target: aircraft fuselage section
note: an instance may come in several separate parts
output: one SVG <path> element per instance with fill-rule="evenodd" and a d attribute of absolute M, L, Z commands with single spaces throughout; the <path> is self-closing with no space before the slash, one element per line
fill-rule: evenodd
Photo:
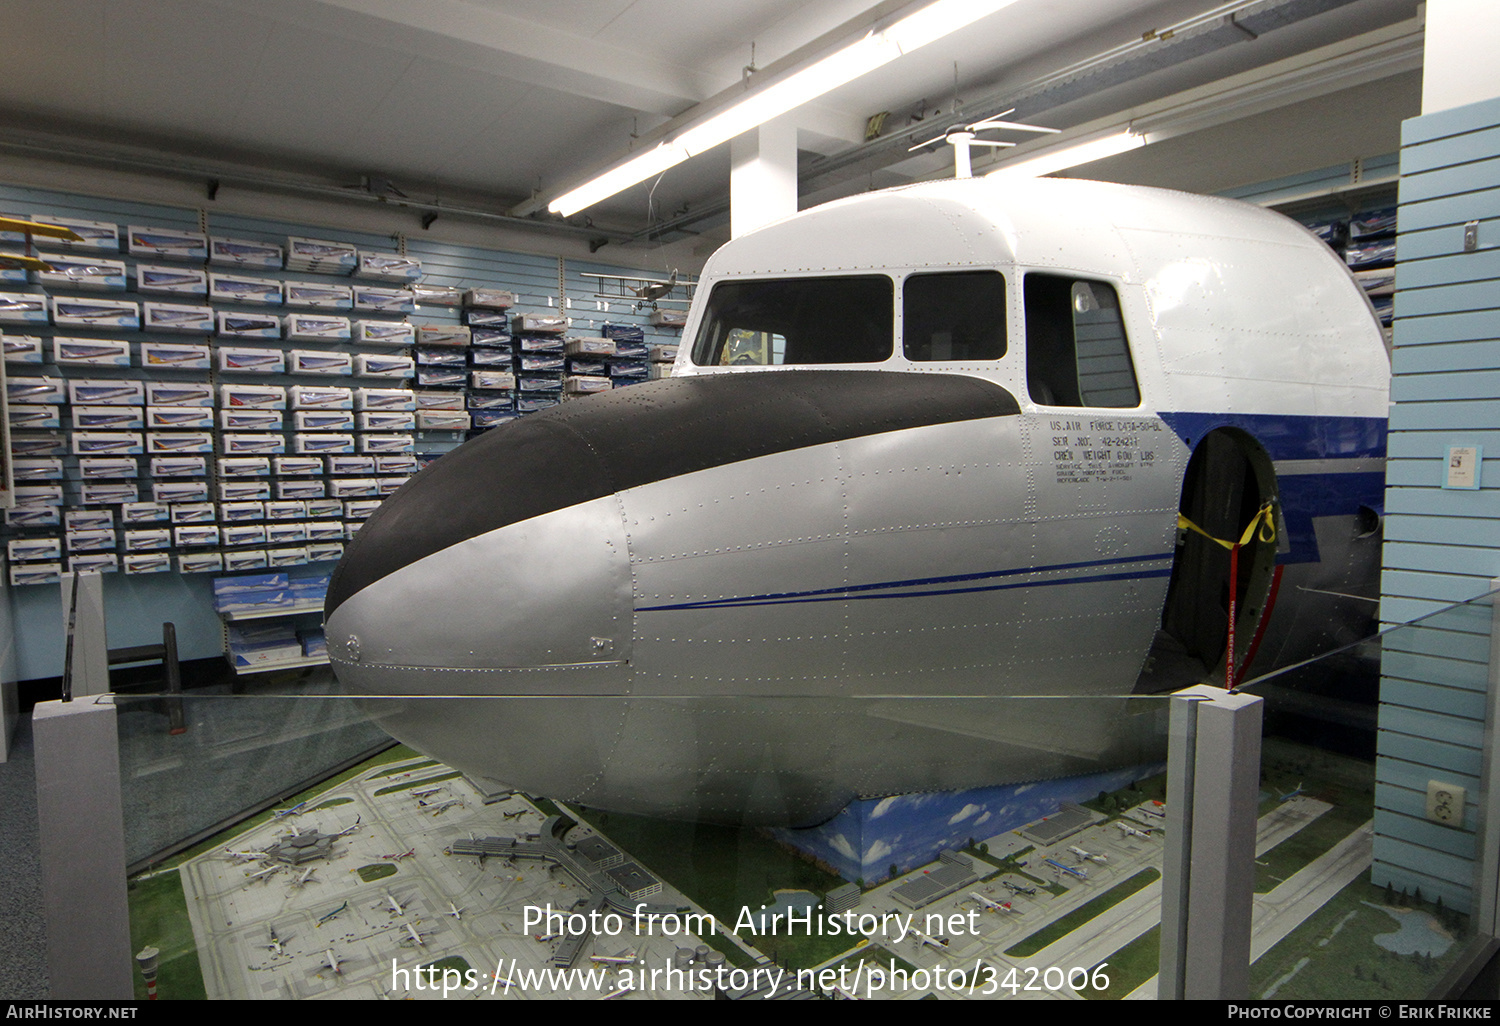
<path fill-rule="evenodd" d="M 541 794 L 624 811 L 738 822 L 815 824 L 858 796 L 968 787 L 1092 771 L 1158 757 L 1165 734 L 1159 703 L 1128 697 L 1171 682 L 1142 675 L 1154 642 L 1171 627 L 1190 640 L 1200 679 L 1225 675 L 1223 600 L 1234 590 L 1244 645 L 1263 640 L 1258 670 L 1304 658 L 1369 617 L 1351 604 L 1378 568 L 1378 508 L 1389 363 L 1368 304 L 1331 251 L 1283 217 L 1229 201 L 1081 181 L 974 182 L 923 185 L 829 203 L 730 242 L 705 267 L 672 377 L 564 404 L 474 439 L 416 475 L 363 525 L 330 584 L 326 622 L 330 659 L 347 689 L 362 695 L 391 734 L 462 769 Z M 1211 544 L 1178 531 L 1178 511 L 1190 511 L 1220 537 L 1237 532 L 1269 503 L 1277 537 L 1250 547 L 1235 589 Z M 1286 569 L 1281 608 L 1261 622 L 1276 565 Z"/>
<path fill-rule="evenodd" d="M 1172 435 L 1152 430 L 1161 473 L 1144 480 L 1116 471 L 1078 481 L 1057 468 L 1054 417 L 1004 413 L 801 445 L 647 482 L 484 531 L 414 561 L 344 599 L 328 619 L 332 658 L 341 678 L 370 694 L 475 696 L 464 716 L 432 700 L 371 702 L 372 713 L 396 736 L 455 765 L 543 794 L 644 812 L 685 811 L 701 818 L 806 823 L 825 818 L 855 796 L 905 786 L 960 788 L 999 778 L 1081 770 L 1113 748 L 1046 755 L 1037 738 L 1018 745 L 1002 721 L 1022 718 L 1023 706 L 988 703 L 991 724 L 976 726 L 975 705 L 985 698 L 1128 694 L 1151 642 L 1171 566 L 1176 513 L 1166 489 L 1186 450 Z M 690 389 L 739 390 L 739 380 L 688 380 L 636 387 L 670 394 Z M 499 581 L 526 581 L 525 601 L 474 601 Z M 612 425 L 600 405 L 597 425 L 575 418 L 572 429 L 587 440 Z M 926 375 L 893 375 L 888 379 L 922 399 Z M 1093 511 L 1058 491 L 1091 488 Z M 1049 444 L 1045 463 L 1024 458 L 1040 436 Z M 1054 705 L 1048 712 L 1076 725 L 1081 710 Z M 373 519 L 361 538 L 380 545 L 382 523 Z"/>

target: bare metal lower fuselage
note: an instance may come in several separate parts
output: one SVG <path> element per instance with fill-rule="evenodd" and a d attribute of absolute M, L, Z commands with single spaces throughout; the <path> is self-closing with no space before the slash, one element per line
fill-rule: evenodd
<path fill-rule="evenodd" d="M 1050 511 L 1036 468 L 1018 456 L 1053 436 L 1053 418 L 1025 414 L 902 429 L 756 457 L 621 490 L 486 532 L 409 564 L 340 604 L 327 625 L 339 677 L 364 694 L 470 696 L 372 701 L 372 714 L 395 736 L 456 766 L 537 793 L 614 809 L 713 820 L 806 824 L 822 821 L 857 796 L 959 788 L 1085 772 L 1157 758 L 1165 735 L 1161 703 L 1131 696 L 1160 623 L 1177 537 L 1177 492 L 1188 449 L 1154 417 L 1131 414 L 1154 465 L 1106 483 L 1108 498 L 1099 510 Z M 1278 631 L 1267 640 L 1279 662 L 1310 654 L 1324 634 L 1299 637 Z M 1313 598 L 1299 588 L 1321 564 L 1308 564 L 1287 581 L 1289 604 Z M 1322 625 L 1326 609 L 1303 608 L 1283 622 Z"/>

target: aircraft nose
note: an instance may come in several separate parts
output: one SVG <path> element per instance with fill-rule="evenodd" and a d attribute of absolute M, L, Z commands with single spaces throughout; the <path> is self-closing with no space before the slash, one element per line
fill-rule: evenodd
<path fill-rule="evenodd" d="M 522 423 L 496 431 L 442 458 L 392 496 L 358 532 L 330 583 L 325 618 L 330 657 L 342 681 L 362 692 L 390 694 L 517 694 L 557 686 L 537 670 L 620 665 L 628 658 L 632 632 L 631 578 L 624 526 L 610 481 L 603 478 L 585 437 L 563 427 Z"/>
<path fill-rule="evenodd" d="M 611 497 L 582 503 L 488 532 L 411 561 L 341 602 L 325 620 L 330 656 L 342 680 L 385 694 L 516 694 L 554 690 L 558 684 L 533 671 L 621 665 L 628 659 L 632 634 L 631 578 L 622 521 Z"/>
<path fill-rule="evenodd" d="M 655 706 L 640 693 L 660 679 L 661 639 L 637 631 L 629 534 L 673 488 L 648 487 L 678 480 L 690 491 L 696 474 L 742 461 L 918 426 L 1013 415 L 1019 410 L 1011 394 L 985 380 L 962 376 L 810 369 L 797 372 L 711 375 L 643 383 L 544 411 L 470 441 L 422 471 L 380 507 L 354 538 L 330 583 L 324 619 L 330 660 L 345 690 L 370 699 L 363 706 L 391 735 L 458 769 L 536 793 L 648 811 L 675 808 L 685 780 L 713 770 L 696 762 L 697 728 L 679 705 Z M 736 819 L 746 807 L 744 774 L 732 769 L 692 807 Z M 847 801 L 847 792 L 797 784 L 797 821 L 817 822 Z M 787 796 L 779 790 L 765 799 L 768 818 L 784 819 Z M 727 752 L 749 742 L 737 737 L 724 743 Z"/>
<path fill-rule="evenodd" d="M 512 525 L 609 495 L 614 491 L 611 475 L 589 440 L 589 432 L 579 430 L 571 417 L 537 415 L 474 439 L 433 463 L 390 497 L 360 529 L 332 577 L 324 609 L 328 619 L 348 600 L 379 582 L 431 556 Z M 484 594 L 494 594 L 498 580 L 489 580 Z"/>
<path fill-rule="evenodd" d="M 664 379 L 563 405 L 494 430 L 442 457 L 389 498 L 361 528 L 331 579 L 324 611 L 330 658 L 341 679 L 363 690 L 389 694 L 473 694 L 600 693 L 571 675 L 550 677 L 525 671 L 624 664 L 630 659 L 635 615 L 624 506 L 640 486 L 785 451 L 911 427 L 1017 413 L 1014 397 L 988 381 L 955 375 L 803 370 L 793 373 L 730 374 Z M 587 674 L 605 687 L 606 674 Z"/>

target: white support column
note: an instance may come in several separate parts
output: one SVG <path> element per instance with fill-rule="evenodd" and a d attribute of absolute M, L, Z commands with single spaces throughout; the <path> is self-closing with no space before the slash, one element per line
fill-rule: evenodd
<path fill-rule="evenodd" d="M 47 926 L 47 956 L 53 1000 L 130 1000 L 133 995 L 133 970 L 128 916 L 120 770 L 115 707 L 86 700 L 38 703 L 33 715 L 43 905 Z"/>
<path fill-rule="evenodd" d="M 1494 55 L 1500 40 L 1500 5 L 1491 0 L 1426 0 L 1422 112 L 1426 115 L 1500 96 L 1500 81 L 1494 72 Z"/>
<path fill-rule="evenodd" d="M 1262 698 L 1201 685 L 1173 694 L 1169 743 L 1167 829 L 1163 863 L 1162 920 L 1158 998 L 1233 1000 L 1248 998 L 1262 711 Z"/>
<path fill-rule="evenodd" d="M 796 213 L 798 208 L 797 181 L 797 127 L 791 116 L 787 115 L 772 120 L 731 140 L 731 235 L 737 237 L 763 225 Z"/>

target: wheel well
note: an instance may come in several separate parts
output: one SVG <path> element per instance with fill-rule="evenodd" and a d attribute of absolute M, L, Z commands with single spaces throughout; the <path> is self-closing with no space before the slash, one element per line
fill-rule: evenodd
<path fill-rule="evenodd" d="M 1205 435 L 1195 446 L 1184 475 L 1178 510 L 1184 518 L 1214 538 L 1237 542 L 1262 506 L 1277 499 L 1275 468 L 1265 448 L 1248 433 L 1234 428 L 1218 428 Z M 1180 528 L 1177 547 L 1161 624 L 1162 631 L 1182 647 L 1185 654 L 1201 662 L 1206 676 L 1224 679 L 1227 654 L 1231 551 L 1194 531 Z M 1277 544 L 1261 540 L 1258 532 L 1240 549 L 1234 587 L 1236 615 L 1236 664 L 1243 668 L 1246 650 L 1262 616 L 1274 572 Z"/>

